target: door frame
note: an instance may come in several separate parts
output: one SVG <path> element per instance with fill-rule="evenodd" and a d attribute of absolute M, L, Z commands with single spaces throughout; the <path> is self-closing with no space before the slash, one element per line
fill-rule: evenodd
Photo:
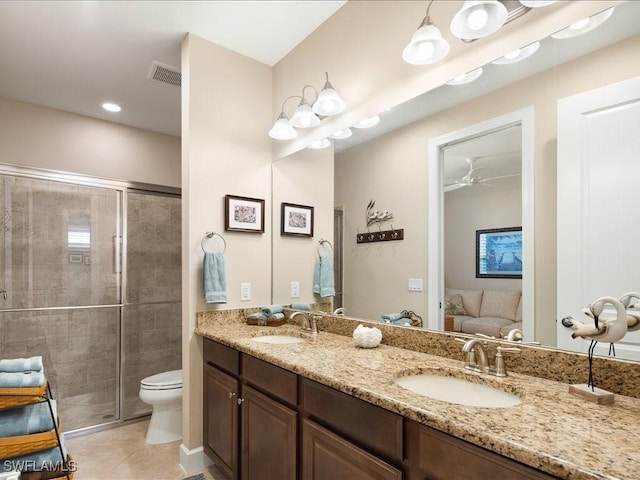
<path fill-rule="evenodd" d="M 444 312 L 442 306 L 444 298 L 444 214 L 444 147 L 514 126 L 520 125 L 522 130 L 521 148 L 522 152 L 522 221 L 523 243 L 522 305 L 523 325 L 523 336 L 528 341 L 535 340 L 535 266 L 534 251 L 535 245 L 534 222 L 534 106 L 529 106 L 522 109 L 475 124 L 430 140 L 428 148 L 428 269 L 428 328 L 442 331 L 444 326 Z"/>

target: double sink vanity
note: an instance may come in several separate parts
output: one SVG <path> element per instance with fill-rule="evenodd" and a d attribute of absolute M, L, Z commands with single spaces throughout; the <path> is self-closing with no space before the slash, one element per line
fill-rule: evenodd
<path fill-rule="evenodd" d="M 613 405 L 596 405 L 568 393 L 568 384 L 510 371 L 511 360 L 529 361 L 530 355 L 504 355 L 509 375 L 502 377 L 465 369 L 463 346 L 453 335 L 413 329 L 389 328 L 376 323 L 383 331 L 383 344 L 371 349 L 355 348 L 351 334 L 360 321 L 327 315 L 318 320 L 318 333 L 311 336 L 292 323 L 277 327 L 250 326 L 243 323 L 244 310 L 199 313 L 196 334 L 203 336 L 204 384 L 204 450 L 228 478 L 293 479 L 504 479 L 640 479 L 640 433 L 636 428 L 640 414 L 640 399 L 617 394 Z M 496 351 L 496 343 L 487 342 L 491 364 Z M 573 367 L 582 368 L 580 355 Z"/>

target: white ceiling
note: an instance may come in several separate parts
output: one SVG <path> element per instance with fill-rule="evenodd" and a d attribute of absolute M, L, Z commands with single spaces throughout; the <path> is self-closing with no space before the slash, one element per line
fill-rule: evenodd
<path fill-rule="evenodd" d="M 0 5 L 0 96 L 173 135 L 180 135 L 180 88 L 147 79 L 152 62 L 156 61 L 180 69 L 180 45 L 184 35 L 188 32 L 269 65 L 275 64 L 344 4 L 347 0 L 283 1 L 4 1 Z M 124 109 L 118 114 L 110 114 L 101 110 L 100 103 L 109 100 L 119 103 Z"/>

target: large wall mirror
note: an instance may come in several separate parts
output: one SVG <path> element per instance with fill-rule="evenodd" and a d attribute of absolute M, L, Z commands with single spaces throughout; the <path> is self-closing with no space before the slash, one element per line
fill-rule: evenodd
<path fill-rule="evenodd" d="M 531 315 L 527 338 L 552 347 L 558 346 L 556 325 L 558 296 L 556 247 L 558 144 L 557 105 L 561 99 L 640 75 L 640 64 L 635 61 L 640 51 L 640 2 L 624 2 L 615 8 L 608 19 L 597 28 L 580 37 L 542 39 L 537 53 L 521 62 L 483 65 L 483 75 L 471 83 L 443 85 L 389 111 L 380 113 L 380 123 L 372 129 L 358 130 L 348 139 L 334 141 L 334 184 L 325 188 L 334 190 L 334 207 L 339 210 L 344 241 L 338 246 L 343 269 L 343 304 L 348 316 L 372 319 L 403 310 L 411 310 L 422 316 L 429 327 L 441 328 L 440 319 L 435 324 L 428 305 L 437 305 L 443 300 L 445 288 L 474 289 L 516 289 L 522 291 L 523 301 L 529 303 Z M 447 221 L 443 230 L 442 265 L 435 265 L 429 253 L 430 191 L 435 174 L 430 167 L 429 141 L 528 108 L 532 108 L 532 164 L 530 170 L 523 170 L 522 158 L 523 132 L 510 129 L 494 131 L 484 139 L 478 134 L 473 142 L 441 149 L 442 172 L 438 185 L 442 192 L 442 212 L 458 215 L 467 208 L 462 205 L 477 192 L 489 197 L 501 188 L 510 188 L 510 199 L 518 185 L 521 190 L 520 205 L 510 204 L 509 218 L 478 222 L 479 214 L 475 209 L 473 222 L 461 219 Z M 517 226 L 516 212 L 524 210 L 531 207 L 535 238 L 529 237 L 532 263 L 536 274 L 527 287 L 524 279 L 483 279 L 475 277 L 475 251 L 468 251 L 475 240 L 468 237 L 471 230 Z M 375 200 L 377 209 L 390 211 L 394 218 L 387 223 L 368 227 L 371 232 L 380 229 L 404 229 L 404 240 L 358 245 L 356 234 L 367 232 L 366 210 L 370 200 Z M 274 302 L 286 304 L 296 302 L 287 295 L 290 278 L 277 275 L 279 266 L 283 259 L 274 257 Z M 483 180 L 457 189 L 447 187 L 463 182 L 469 172 Z M 433 271 L 438 273 L 442 288 L 434 285 Z M 454 262 L 463 262 L 454 271 L 448 270 Z M 320 301 L 310 296 L 300 301 Z M 423 280 L 416 283 L 409 289 L 410 280 Z M 463 244 L 457 245 L 460 236 L 465 236 Z M 484 213 L 498 215 L 497 209 Z"/>

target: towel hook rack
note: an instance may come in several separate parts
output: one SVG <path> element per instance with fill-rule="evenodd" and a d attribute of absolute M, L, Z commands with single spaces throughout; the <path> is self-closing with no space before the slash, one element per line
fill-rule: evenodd
<path fill-rule="evenodd" d="M 226 242 L 223 236 L 217 233 L 212 231 L 208 231 L 202 239 L 201 242 L 201 247 L 204 253 L 208 253 L 206 249 L 205 248 L 205 244 L 206 240 L 214 237 L 215 236 L 219 237 L 222 241 L 223 245 L 223 249 L 222 253 L 225 253 L 227 247 Z"/>

